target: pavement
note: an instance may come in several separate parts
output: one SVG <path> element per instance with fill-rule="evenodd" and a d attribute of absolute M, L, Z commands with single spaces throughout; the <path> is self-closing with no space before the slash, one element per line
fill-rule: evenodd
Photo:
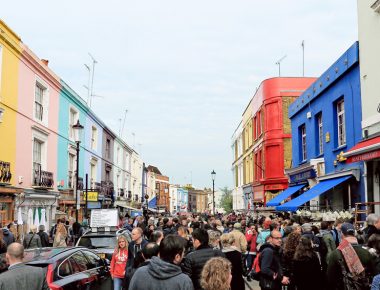
<path fill-rule="evenodd" d="M 245 290 L 260 290 L 261 288 L 259 286 L 259 282 L 255 280 L 253 280 L 250 282 L 247 281 L 245 277 L 244 279 L 245 283 Z"/>

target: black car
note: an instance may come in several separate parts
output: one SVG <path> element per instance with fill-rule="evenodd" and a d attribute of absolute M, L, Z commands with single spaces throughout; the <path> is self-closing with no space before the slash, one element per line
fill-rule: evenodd
<path fill-rule="evenodd" d="M 105 258 L 111 261 L 112 256 L 115 250 L 117 243 L 117 237 L 120 235 L 125 235 L 129 243 L 131 240 L 129 231 L 125 229 L 117 231 L 104 231 L 106 232 L 100 231 L 93 232 L 91 231 L 87 232 L 82 236 L 78 240 L 76 246 L 85 247 L 94 251 L 101 258 Z"/>
<path fill-rule="evenodd" d="M 25 250 L 24 261 L 25 264 L 44 268 L 46 271 L 46 279 L 49 287 L 53 290 L 80 289 L 94 289 L 99 290 L 108 289 L 112 289 L 112 282 L 107 261 L 101 258 L 91 250 L 80 247 L 74 248 L 38 248 L 29 250 Z"/>

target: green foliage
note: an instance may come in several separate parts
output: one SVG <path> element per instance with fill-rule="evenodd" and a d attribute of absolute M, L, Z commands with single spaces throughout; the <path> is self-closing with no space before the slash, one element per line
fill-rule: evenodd
<path fill-rule="evenodd" d="M 228 213 L 232 212 L 233 207 L 232 190 L 228 189 L 227 185 L 226 187 L 220 189 L 223 193 L 220 203 L 220 206 Z"/>

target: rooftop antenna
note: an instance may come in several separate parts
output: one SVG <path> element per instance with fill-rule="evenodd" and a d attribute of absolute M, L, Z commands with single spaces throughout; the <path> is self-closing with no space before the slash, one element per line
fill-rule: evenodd
<path fill-rule="evenodd" d="M 303 39 L 301 44 L 302 48 L 302 73 L 303 77 L 305 76 L 305 72 L 304 59 L 304 53 L 305 43 Z"/>
<path fill-rule="evenodd" d="M 126 108 L 124 116 L 123 124 L 121 128 L 120 136 L 122 139 L 122 137 L 124 130 L 125 123 L 126 119 L 126 116 L 128 111 Z"/>
<path fill-rule="evenodd" d="M 287 56 L 288 55 L 284 55 L 283 57 L 278 60 L 275 64 L 278 65 L 279 73 L 279 78 L 281 75 L 281 63 Z"/>
<path fill-rule="evenodd" d="M 95 68 L 95 64 L 98 63 L 93 56 L 89 53 L 88 53 L 92 60 L 92 71 L 91 84 L 90 91 L 89 106 L 91 109 L 92 97 L 94 96 L 93 91 L 94 75 Z"/>

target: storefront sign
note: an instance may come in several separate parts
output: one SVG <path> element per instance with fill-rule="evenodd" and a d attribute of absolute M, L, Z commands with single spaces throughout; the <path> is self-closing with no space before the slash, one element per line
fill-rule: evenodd
<path fill-rule="evenodd" d="M 295 183 L 303 181 L 306 181 L 307 179 L 311 179 L 316 177 L 316 173 L 314 169 L 310 169 L 293 175 L 289 175 L 290 183 Z"/>
<path fill-rule="evenodd" d="M 92 201 L 97 202 L 98 200 L 98 195 L 99 195 L 97 191 L 89 191 L 87 192 L 88 200 L 88 201 Z M 86 192 L 83 192 L 83 198 L 85 202 L 86 200 Z"/>
<path fill-rule="evenodd" d="M 346 162 L 348 163 L 352 163 L 357 162 L 369 160 L 377 158 L 380 158 L 380 150 L 376 150 L 378 151 L 374 151 L 360 154 L 354 156 L 348 157 Z"/>

